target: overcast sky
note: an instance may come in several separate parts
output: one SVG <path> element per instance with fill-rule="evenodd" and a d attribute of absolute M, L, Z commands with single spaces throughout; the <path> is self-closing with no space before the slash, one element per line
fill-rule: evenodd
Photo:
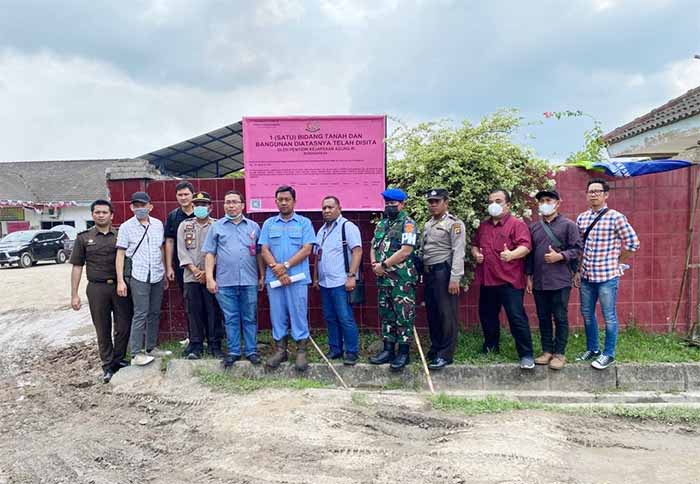
<path fill-rule="evenodd" d="M 4 0 L 0 14 L 0 161 L 135 157 L 234 122 L 247 115 L 336 114 L 389 114 L 411 123 L 442 118 L 477 120 L 499 108 L 517 107 L 529 121 L 544 121 L 543 112 L 579 108 L 601 120 L 606 132 L 700 84 L 700 61 L 691 58 L 700 51 L 700 5 L 697 0 L 543 0 L 533 1 L 401 0 L 258 0 L 254 1 L 156 0 L 100 1 Z M 559 160 L 582 145 L 582 133 L 591 123 L 585 120 L 547 121 L 528 130 L 535 139 L 523 139 L 542 156 Z"/>

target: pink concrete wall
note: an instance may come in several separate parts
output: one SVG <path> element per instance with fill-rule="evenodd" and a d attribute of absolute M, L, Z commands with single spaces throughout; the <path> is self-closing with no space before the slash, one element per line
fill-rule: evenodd
<path fill-rule="evenodd" d="M 608 205 L 625 213 L 641 238 L 641 247 L 630 263 L 632 267 L 621 280 L 619 292 L 618 315 L 623 327 L 632 322 L 647 330 L 661 332 L 667 329 L 667 319 L 672 316 L 683 270 L 691 194 L 694 183 L 694 170 L 679 170 L 669 173 L 622 180 L 609 179 L 613 188 Z M 136 191 L 146 189 L 152 198 L 154 206 L 153 216 L 165 221 L 167 213 L 177 207 L 175 199 L 175 181 L 126 180 L 108 182 L 115 211 L 115 224 L 119 224 L 131 215 L 128 206 L 129 196 Z M 368 243 L 372 234 L 371 214 L 362 212 L 344 212 L 345 216 L 359 225 L 364 243 L 365 277 L 368 284 L 367 304 L 355 309 L 356 320 L 362 329 L 378 329 L 376 287 L 368 263 Z M 585 182 L 592 176 L 580 169 L 571 169 L 557 174 L 557 187 L 563 199 L 562 213 L 573 219 L 580 212 L 586 209 Z M 161 316 L 161 339 L 179 338 L 186 334 L 186 316 L 181 298 L 176 288 L 170 288 L 164 299 Z M 244 193 L 244 181 L 240 179 L 202 179 L 191 180 L 197 190 L 207 190 L 214 200 L 214 217 L 223 216 L 222 199 L 227 190 L 236 189 Z M 460 298 L 461 321 L 467 326 L 478 325 L 478 288 L 472 288 Z M 312 326 L 320 328 L 324 327 L 318 294 L 310 289 L 309 316 Z M 582 326 L 577 290 L 573 291 L 569 309 L 570 322 L 574 328 Z M 267 298 L 264 294 L 259 301 L 258 317 L 261 328 L 269 328 L 269 310 Z M 537 325 L 532 297 L 526 295 L 526 308 L 533 328 Z M 685 296 L 679 321 L 681 330 L 686 327 L 689 304 Z M 320 212 L 302 213 L 311 219 L 316 229 L 322 224 Z M 425 309 L 419 306 L 417 326 L 425 327 Z M 268 215 L 256 214 L 251 217 L 261 224 Z"/>

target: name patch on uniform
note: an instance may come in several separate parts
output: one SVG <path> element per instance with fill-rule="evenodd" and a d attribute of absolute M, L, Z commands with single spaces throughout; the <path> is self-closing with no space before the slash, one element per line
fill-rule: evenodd
<path fill-rule="evenodd" d="M 453 225 L 453 232 L 456 234 L 460 234 L 461 232 L 461 225 L 457 223 Z"/>

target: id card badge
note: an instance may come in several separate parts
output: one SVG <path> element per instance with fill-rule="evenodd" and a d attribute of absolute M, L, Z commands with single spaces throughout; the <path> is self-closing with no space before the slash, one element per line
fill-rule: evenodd
<path fill-rule="evenodd" d="M 248 246 L 250 256 L 256 256 L 257 252 L 256 250 L 255 237 L 255 232 L 251 232 L 249 236 L 251 241 L 251 242 Z"/>

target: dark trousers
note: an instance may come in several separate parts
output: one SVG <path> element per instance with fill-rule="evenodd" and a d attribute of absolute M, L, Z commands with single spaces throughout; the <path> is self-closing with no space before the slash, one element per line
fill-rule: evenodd
<path fill-rule="evenodd" d="M 533 290 L 539 322 L 541 341 L 543 352 L 546 352 L 564 355 L 568 338 L 568 304 L 571 287 L 554 290 Z M 553 335 L 552 317 L 554 318 L 555 326 L 555 334 Z"/>
<path fill-rule="evenodd" d="M 500 322 L 499 317 L 501 306 L 505 310 L 512 335 L 514 339 L 517 352 L 520 358 L 533 356 L 532 341 L 528 320 L 523 304 L 524 289 L 517 289 L 509 285 L 501 285 L 497 286 L 480 286 L 479 315 L 484 336 L 483 351 L 498 351 L 500 338 Z"/>
<path fill-rule="evenodd" d="M 189 325 L 190 348 L 202 351 L 205 338 L 210 349 L 221 347 L 221 331 L 219 327 L 221 324 L 215 296 L 208 291 L 205 284 L 195 283 L 185 283 L 184 294 Z"/>
<path fill-rule="evenodd" d="M 133 308 L 131 298 L 118 296 L 116 290 L 116 284 L 110 284 L 99 282 L 89 282 L 86 291 L 92 320 L 95 327 L 100 358 L 102 363 L 103 371 L 112 368 L 116 363 L 125 358 L 129 341 Z"/>
<path fill-rule="evenodd" d="M 432 266 L 424 273 L 424 295 L 427 313 L 427 317 L 431 341 L 430 354 L 452 362 L 458 337 L 458 321 L 457 317 L 458 305 L 458 296 L 449 294 L 448 289 L 451 269 L 448 263 Z"/>

